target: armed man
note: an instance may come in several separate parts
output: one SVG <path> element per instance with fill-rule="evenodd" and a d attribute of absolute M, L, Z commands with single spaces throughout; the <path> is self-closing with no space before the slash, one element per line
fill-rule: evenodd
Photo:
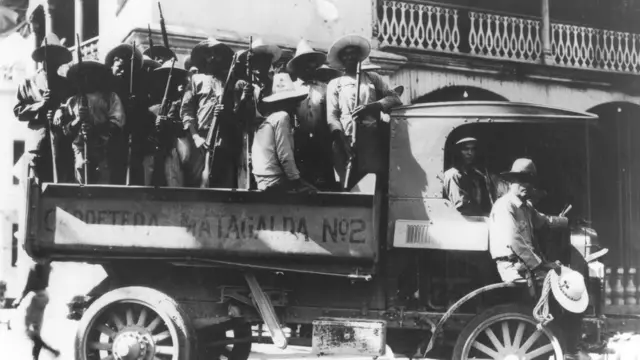
<path fill-rule="evenodd" d="M 271 94 L 262 100 L 262 107 L 268 116 L 263 121 L 260 117 L 254 136 L 252 148 L 252 155 L 253 173 L 259 190 L 266 191 L 279 191 L 316 192 L 316 188 L 300 177 L 300 173 L 297 167 L 294 152 L 294 142 L 292 128 L 298 102 L 308 96 L 308 89 L 303 87 L 296 87 L 287 73 L 275 74 L 273 82 L 273 89 Z"/>
<path fill-rule="evenodd" d="M 56 140 L 61 130 L 51 126 L 56 109 L 61 105 L 71 93 L 69 85 L 65 78 L 59 76 L 57 72 L 60 66 L 72 61 L 72 55 L 65 47 L 60 45 L 59 39 L 53 34 L 49 34 L 43 41 L 42 46 L 32 52 L 32 58 L 39 66 L 38 72 L 31 78 L 25 79 L 23 83 L 19 85 L 17 93 L 17 102 L 13 110 L 17 120 L 27 122 L 28 130 L 25 145 L 25 152 L 32 175 L 39 182 L 57 181 L 57 173 L 60 171 L 62 181 L 70 181 L 64 164 L 58 164 Z"/>
<path fill-rule="evenodd" d="M 152 169 L 151 183 L 144 183 L 148 185 L 178 187 L 184 186 L 184 177 L 182 166 L 188 153 L 181 140 L 185 138 L 187 134 L 183 127 L 180 112 L 185 86 L 189 78 L 189 73 L 176 65 L 173 59 L 151 73 L 151 82 L 154 88 L 163 90 L 162 95 L 156 96 L 152 95 L 152 105 L 149 110 L 156 116 L 155 129 L 153 136 L 153 142 L 157 145 Z"/>
<path fill-rule="evenodd" d="M 109 154 L 110 144 L 121 133 L 125 123 L 125 112 L 121 101 L 117 94 L 108 88 L 109 68 L 104 64 L 94 61 L 82 61 L 70 67 L 67 76 L 77 90 L 77 95 L 71 96 L 56 114 L 55 119 L 56 124 L 62 124 L 65 134 L 73 138 L 73 148 L 75 160 L 75 169 L 76 179 L 79 184 L 109 184 L 111 180 L 111 167 Z"/>
<path fill-rule="evenodd" d="M 368 57 L 371 49 L 369 40 L 357 35 L 347 35 L 337 40 L 331 47 L 328 54 L 328 60 L 331 67 L 344 69 L 344 75 L 333 80 L 327 86 L 327 120 L 333 139 L 333 152 L 334 168 L 344 189 L 349 189 L 368 173 L 382 173 L 387 171 L 384 148 L 379 125 L 381 112 L 389 112 L 392 107 L 402 105 L 399 97 L 384 81 L 381 76 L 374 72 L 360 72 L 360 63 Z"/>
<path fill-rule="evenodd" d="M 308 96 L 299 103 L 296 113 L 298 122 L 294 135 L 295 140 L 296 156 L 301 176 L 311 182 L 316 187 L 322 190 L 338 190 L 333 171 L 333 165 L 331 159 L 331 140 L 326 117 L 326 93 L 327 85 L 316 78 L 318 68 L 326 61 L 326 54 L 315 51 L 304 39 L 299 42 L 295 56 L 287 63 L 287 71 L 298 78 L 297 86 L 308 89 Z"/>
<path fill-rule="evenodd" d="M 231 48 L 215 39 L 208 39 L 195 46 L 191 52 L 191 60 L 202 72 L 193 75 L 186 88 L 182 103 L 181 115 L 184 126 L 191 136 L 195 150 L 190 154 L 185 176 L 187 186 L 230 188 L 236 188 L 237 164 L 236 157 L 239 145 L 238 137 L 237 118 L 244 107 L 240 106 L 240 101 L 243 97 L 243 89 L 237 87 L 231 67 L 235 57 Z M 225 87 L 230 93 L 225 94 Z M 251 92 L 249 87 L 245 92 Z"/>
<path fill-rule="evenodd" d="M 145 174 L 150 173 L 149 169 L 153 160 L 154 149 L 148 139 L 154 128 L 154 116 L 148 112 L 149 104 L 148 88 L 143 71 L 143 56 L 134 44 L 120 44 L 107 53 L 105 63 L 111 70 L 114 80 L 114 90 L 121 100 L 125 108 L 126 126 L 120 139 L 113 141 L 113 148 L 111 152 L 114 159 L 114 167 L 112 171 L 112 181 L 117 184 L 129 184 L 142 185 L 145 181 Z"/>

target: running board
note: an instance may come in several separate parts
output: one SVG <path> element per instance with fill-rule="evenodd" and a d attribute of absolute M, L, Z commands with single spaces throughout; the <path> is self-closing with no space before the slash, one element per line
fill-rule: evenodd
<path fill-rule="evenodd" d="M 285 349 L 288 344 L 286 336 L 281 326 L 280 325 L 273 306 L 270 300 L 262 290 L 253 272 L 247 271 L 245 274 L 245 278 L 250 289 L 255 304 L 263 321 L 267 327 L 271 336 L 274 345 L 281 349 Z"/>

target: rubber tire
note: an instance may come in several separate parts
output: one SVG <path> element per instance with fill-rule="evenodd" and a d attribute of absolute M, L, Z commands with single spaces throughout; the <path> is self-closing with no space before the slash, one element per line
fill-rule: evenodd
<path fill-rule="evenodd" d="M 177 302 L 167 295 L 157 290 L 145 287 L 134 286 L 115 289 L 104 294 L 95 301 L 87 308 L 79 322 L 74 344 L 75 360 L 88 360 L 83 345 L 83 340 L 87 335 L 87 329 L 95 318 L 102 314 L 102 310 L 115 303 L 130 300 L 134 300 L 145 305 L 156 312 L 165 322 L 170 321 L 174 325 L 178 339 L 179 348 L 177 360 L 191 360 L 192 354 L 197 354 L 197 341 L 194 329 L 189 318 Z"/>
<path fill-rule="evenodd" d="M 241 344 L 234 344 L 231 353 L 231 357 L 227 360 L 246 360 L 250 357 L 252 345 L 252 343 L 243 343 Z M 252 331 L 251 324 L 244 323 L 233 324 L 234 337 L 244 338 L 245 337 L 251 337 L 253 333 Z M 216 352 L 209 352 L 206 348 L 202 347 L 198 350 L 200 351 L 199 360 L 216 360 L 220 357 L 214 353 Z M 203 339 L 199 339 L 204 343 L 213 339 Z"/>
<path fill-rule="evenodd" d="M 465 343 L 472 334 L 475 329 L 488 319 L 498 315 L 502 315 L 511 313 L 526 316 L 530 318 L 534 321 L 532 314 L 532 310 L 528 307 L 516 304 L 505 304 L 492 307 L 484 311 L 472 319 L 463 329 L 457 339 L 453 351 L 452 360 L 463 360 L 462 354 Z M 562 337 L 558 334 L 561 334 L 553 323 L 549 323 L 546 327 L 562 349 Z M 559 359 L 563 359 L 562 355 Z"/>

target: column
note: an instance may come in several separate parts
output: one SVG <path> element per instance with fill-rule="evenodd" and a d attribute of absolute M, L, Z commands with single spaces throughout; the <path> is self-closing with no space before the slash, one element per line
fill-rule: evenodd
<path fill-rule="evenodd" d="M 549 0 L 541 0 L 541 10 L 542 14 L 541 29 L 542 51 L 542 64 L 549 64 L 554 60 L 551 58 L 552 52 L 550 35 L 551 31 L 551 27 L 549 9 Z"/>
<path fill-rule="evenodd" d="M 45 37 L 48 35 L 53 33 L 53 23 L 52 16 L 53 4 L 53 0 L 48 0 L 44 3 L 43 7 L 45 18 Z"/>
<path fill-rule="evenodd" d="M 81 42 L 85 40 L 84 33 L 84 22 L 83 18 L 84 12 L 84 0 L 75 0 L 74 9 L 75 17 L 75 21 L 74 25 L 75 33 L 79 35 L 80 41 Z"/>

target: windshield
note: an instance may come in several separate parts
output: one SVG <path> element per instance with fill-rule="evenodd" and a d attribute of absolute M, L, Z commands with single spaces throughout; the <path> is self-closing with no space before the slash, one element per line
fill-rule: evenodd
<path fill-rule="evenodd" d="M 456 153 L 455 142 L 465 137 L 473 137 L 478 139 L 475 165 L 484 172 L 485 167 L 489 174 L 499 174 L 510 169 L 515 159 L 524 157 L 532 159 L 537 168 L 539 183 L 538 189 L 546 191 L 546 195 L 542 196 L 536 206 L 538 210 L 551 215 L 557 215 L 567 203 L 572 205 L 571 216 L 588 217 L 589 195 L 590 187 L 589 180 L 587 127 L 586 123 L 543 123 L 486 123 L 465 125 L 454 130 L 447 139 L 444 171 L 460 161 L 460 157 Z"/>

